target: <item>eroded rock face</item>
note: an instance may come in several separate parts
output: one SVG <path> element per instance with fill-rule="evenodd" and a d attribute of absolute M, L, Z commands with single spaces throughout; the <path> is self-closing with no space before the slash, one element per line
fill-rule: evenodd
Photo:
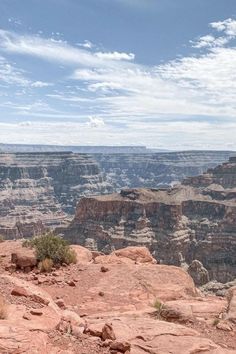
<path fill-rule="evenodd" d="M 78 199 L 82 196 L 89 194 L 103 193 L 112 189 L 103 177 L 97 163 L 88 155 L 75 154 L 68 152 L 63 153 L 32 153 L 0 154 L 0 234 L 4 234 L 6 238 L 12 238 L 29 237 L 40 234 L 49 227 L 62 226 L 67 220 L 68 216 L 73 212 Z"/>
<path fill-rule="evenodd" d="M 123 190 L 120 194 L 83 198 L 78 204 L 75 217 L 65 235 L 72 243 L 77 243 L 84 245 L 90 244 L 93 249 L 108 253 L 116 249 L 128 246 L 144 245 L 148 247 L 152 254 L 159 262 L 187 267 L 193 260 L 199 260 L 208 271 L 210 279 L 216 279 L 221 282 L 232 281 L 236 276 L 236 158 L 231 158 L 229 162 L 217 167 L 198 177 L 189 178 L 180 185 L 166 190 L 142 189 Z M 206 275 L 205 280 L 209 280 Z"/>
<path fill-rule="evenodd" d="M 196 151 L 152 153 L 143 153 L 141 152 L 134 154 L 123 153 L 115 154 L 110 154 L 106 153 L 93 155 L 95 160 L 98 162 L 100 167 L 113 187 L 113 191 L 119 191 L 123 188 L 155 188 L 172 185 L 174 183 L 179 182 L 188 176 L 195 176 L 204 172 L 209 168 L 228 160 L 232 153 L 225 151 Z"/>
<path fill-rule="evenodd" d="M 150 187 L 167 186 L 186 177 L 201 173 L 210 167 L 214 167 L 218 163 L 226 160 L 233 153 L 229 152 L 212 152 L 208 151 L 198 152 L 149 153 L 145 153 L 145 149 L 137 150 L 130 147 L 129 149 L 115 148 L 114 152 L 123 151 L 124 153 L 112 153 L 113 149 L 91 149 L 83 150 L 78 148 L 74 151 L 91 151 L 92 155 L 67 152 L 64 146 L 59 152 L 60 147 L 48 147 L 39 146 L 29 147 L 28 146 L 7 146 L 6 151 L 20 151 L 16 153 L 0 153 L 0 234 L 4 234 L 7 239 L 26 237 L 31 237 L 43 233 L 49 227 L 64 228 L 69 222 L 74 212 L 77 201 L 83 196 L 108 193 L 117 191 L 125 187 Z M 105 151 L 97 155 L 96 151 Z"/>

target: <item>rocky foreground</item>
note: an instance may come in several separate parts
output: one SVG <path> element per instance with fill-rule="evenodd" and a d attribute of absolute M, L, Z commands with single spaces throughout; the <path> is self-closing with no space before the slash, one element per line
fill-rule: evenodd
<path fill-rule="evenodd" d="M 236 277 L 236 158 L 231 157 L 229 161 L 199 176 L 186 179 L 181 184 L 169 189 L 133 189 L 123 190 L 119 193 L 109 195 L 84 198 L 78 203 L 75 217 L 64 235 L 73 243 L 78 243 L 91 249 L 109 253 L 113 250 L 128 246 L 142 245 L 148 247 L 152 254 L 160 263 L 181 266 L 189 270 L 199 286 L 213 279 L 223 283 L 234 281 Z"/>
<path fill-rule="evenodd" d="M 92 252 L 80 246 L 73 246 L 77 254 L 77 264 L 55 270 L 48 274 L 41 274 L 35 267 L 33 251 L 23 248 L 20 242 L 6 241 L 0 244 L 1 263 L 0 290 L 1 295 L 0 308 L 0 352 L 4 354 L 22 353 L 43 354 L 71 354 L 75 353 L 88 354 L 104 353 L 148 354 L 193 354 L 198 353 L 221 354 L 236 354 L 236 288 L 231 288 L 226 297 L 218 297 L 205 295 L 196 289 L 190 276 L 181 267 L 158 265 L 145 247 L 130 247 L 113 252 L 109 255 L 103 255 L 98 252 Z M 14 253 L 14 263 L 10 262 L 12 253 Z"/>

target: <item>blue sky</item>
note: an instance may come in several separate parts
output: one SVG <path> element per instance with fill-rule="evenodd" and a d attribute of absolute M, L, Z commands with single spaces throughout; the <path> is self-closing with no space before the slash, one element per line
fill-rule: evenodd
<path fill-rule="evenodd" d="M 144 145 L 151 147 L 180 150 L 187 149 L 236 149 L 236 7 L 235 0 L 30 0 L 0 0 L 0 143 L 36 143 L 72 145 Z"/>

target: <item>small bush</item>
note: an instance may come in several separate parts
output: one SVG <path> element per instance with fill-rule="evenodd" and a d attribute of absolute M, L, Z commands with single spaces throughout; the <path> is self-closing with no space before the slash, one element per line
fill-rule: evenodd
<path fill-rule="evenodd" d="M 156 300 L 154 303 L 154 305 L 153 305 L 158 312 L 159 313 L 160 313 L 163 307 L 163 303 L 157 299 Z"/>
<path fill-rule="evenodd" d="M 32 240 L 28 239 L 25 239 L 22 243 L 22 247 L 26 247 L 29 248 L 33 247 Z"/>
<path fill-rule="evenodd" d="M 54 265 L 60 265 L 64 263 L 69 264 L 76 263 L 76 255 L 74 251 L 70 248 L 66 240 L 52 233 L 48 233 L 39 237 L 35 237 L 28 242 L 27 243 L 27 247 L 35 248 L 37 260 L 41 262 L 47 259 L 51 259 Z"/>
<path fill-rule="evenodd" d="M 64 263 L 69 264 L 76 264 L 77 262 L 77 257 L 76 252 L 72 249 L 70 249 L 69 252 L 67 252 L 65 256 Z"/>
<path fill-rule="evenodd" d="M 38 264 L 38 267 L 41 273 L 42 272 L 51 272 L 53 267 L 53 261 L 50 259 L 47 258 L 43 260 Z"/>
<path fill-rule="evenodd" d="M 7 305 L 3 297 L 1 295 L 0 298 L 0 320 L 3 320 L 7 318 Z"/>
<path fill-rule="evenodd" d="M 5 238 L 3 234 L 2 236 L 0 233 L 0 243 L 4 242 Z"/>
<path fill-rule="evenodd" d="M 213 322 L 213 326 L 217 326 L 219 324 L 220 320 L 219 318 L 215 318 Z"/>

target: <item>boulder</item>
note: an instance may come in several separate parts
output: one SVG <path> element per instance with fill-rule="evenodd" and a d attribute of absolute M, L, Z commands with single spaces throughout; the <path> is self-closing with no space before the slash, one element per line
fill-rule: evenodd
<path fill-rule="evenodd" d="M 102 338 L 104 341 L 107 340 L 115 340 L 116 338 L 116 336 L 114 332 L 113 327 L 111 323 L 107 323 L 103 326 L 102 331 Z"/>
<path fill-rule="evenodd" d="M 34 268 L 37 264 L 37 260 L 33 250 L 25 249 L 25 251 L 22 247 L 22 251 L 16 253 L 12 253 L 11 258 L 12 263 L 13 263 L 17 266 L 15 267 L 24 271 L 29 271 Z"/>
<path fill-rule="evenodd" d="M 150 263 L 154 264 L 157 262 L 156 261 L 152 256 L 150 253 L 150 251 L 145 247 L 137 247 L 132 246 L 114 251 L 112 254 L 116 255 L 118 257 L 126 258 L 130 259 L 135 262 L 142 263 Z"/>
<path fill-rule="evenodd" d="M 90 263 L 93 259 L 93 256 L 91 251 L 90 251 L 86 248 L 79 245 L 70 245 L 71 249 L 75 251 L 77 259 L 77 263 L 82 264 L 86 264 Z"/>
<path fill-rule="evenodd" d="M 70 323 L 71 325 L 78 326 L 85 326 L 85 322 L 79 315 L 72 311 L 68 310 L 64 310 L 62 313 L 62 320 L 63 320 Z"/>

